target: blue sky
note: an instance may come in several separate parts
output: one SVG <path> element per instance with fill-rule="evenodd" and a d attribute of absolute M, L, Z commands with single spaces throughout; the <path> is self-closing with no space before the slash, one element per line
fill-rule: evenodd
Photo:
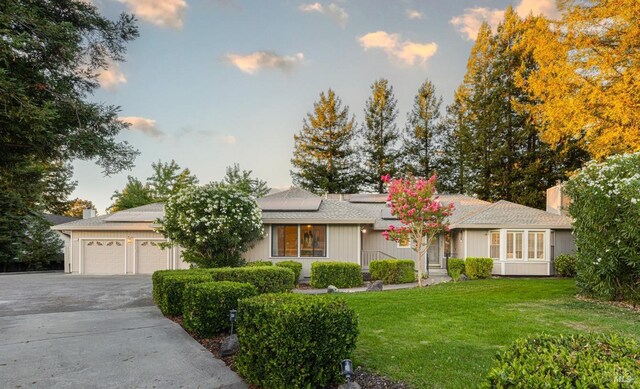
<path fill-rule="evenodd" d="M 531 12 L 556 17 L 554 0 L 426 0 L 420 1 L 348 0 L 331 2 L 219 0 L 91 0 L 105 16 L 113 17 L 124 11 L 134 13 L 139 20 L 140 37 L 129 45 L 125 63 L 114 64 L 100 75 L 101 88 L 93 96 L 93 100 L 121 106 L 121 119 L 133 124 L 131 129 L 118 136 L 141 151 L 134 169 L 104 178 L 99 167 L 89 161 L 77 161 L 74 165 L 78 187 L 73 195 L 93 201 L 101 215 L 110 204 L 113 191 L 123 189 L 128 174 L 144 179 L 151 175 L 151 162 L 175 160 L 180 166 L 190 168 L 203 183 L 221 179 L 227 166 L 236 162 L 276 188 L 289 187 L 294 134 L 300 131 L 303 119 L 311 109 L 320 92 L 332 87 L 361 124 L 364 105 L 374 80 L 385 77 L 393 85 L 400 112 L 398 126 L 402 128 L 418 87 L 428 77 L 447 105 L 463 77 L 475 34 L 483 19 L 496 26 L 509 3 L 523 16 Z"/>

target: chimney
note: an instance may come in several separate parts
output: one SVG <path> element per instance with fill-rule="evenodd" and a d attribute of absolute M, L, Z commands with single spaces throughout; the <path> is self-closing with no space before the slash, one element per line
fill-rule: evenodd
<path fill-rule="evenodd" d="M 87 219 L 92 218 L 96 216 L 96 210 L 88 208 L 84 209 L 83 210 L 83 219 Z"/>
<path fill-rule="evenodd" d="M 546 190 L 546 211 L 558 215 L 568 215 L 568 207 L 570 203 L 570 198 L 563 192 L 563 183 L 558 183 L 558 184 Z"/>

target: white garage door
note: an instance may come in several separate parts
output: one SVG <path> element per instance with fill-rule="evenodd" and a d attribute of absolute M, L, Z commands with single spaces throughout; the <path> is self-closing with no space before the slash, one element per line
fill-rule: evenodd
<path fill-rule="evenodd" d="M 136 240 L 136 263 L 136 274 L 151 274 L 158 270 L 169 269 L 169 255 L 170 249 L 160 247 L 160 244 L 164 242 L 160 240 L 144 240 Z"/>
<path fill-rule="evenodd" d="M 82 245 L 82 264 L 81 273 L 86 274 L 125 274 L 125 264 L 126 258 L 125 241 L 117 239 L 85 239 Z"/>

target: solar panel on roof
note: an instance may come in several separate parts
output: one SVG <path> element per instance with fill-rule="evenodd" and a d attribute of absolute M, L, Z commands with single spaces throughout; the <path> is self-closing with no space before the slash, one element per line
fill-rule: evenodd
<path fill-rule="evenodd" d="M 355 194 L 350 196 L 349 202 L 356 203 L 386 203 L 388 195 L 383 193 L 384 194 Z"/>
<path fill-rule="evenodd" d="M 318 197 L 314 198 L 262 198 L 257 200 L 258 204 L 263 211 L 316 211 L 319 209 L 322 199 Z"/>

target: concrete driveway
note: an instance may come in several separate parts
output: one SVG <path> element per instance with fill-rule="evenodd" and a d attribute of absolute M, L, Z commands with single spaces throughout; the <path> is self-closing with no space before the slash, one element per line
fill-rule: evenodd
<path fill-rule="evenodd" d="M 38 274 L 0 275 L 0 388 L 247 388 L 241 379 L 187 334 L 180 326 L 165 318 L 153 304 L 151 296 L 151 281 L 149 276 L 83 276 L 49 273 Z"/>

